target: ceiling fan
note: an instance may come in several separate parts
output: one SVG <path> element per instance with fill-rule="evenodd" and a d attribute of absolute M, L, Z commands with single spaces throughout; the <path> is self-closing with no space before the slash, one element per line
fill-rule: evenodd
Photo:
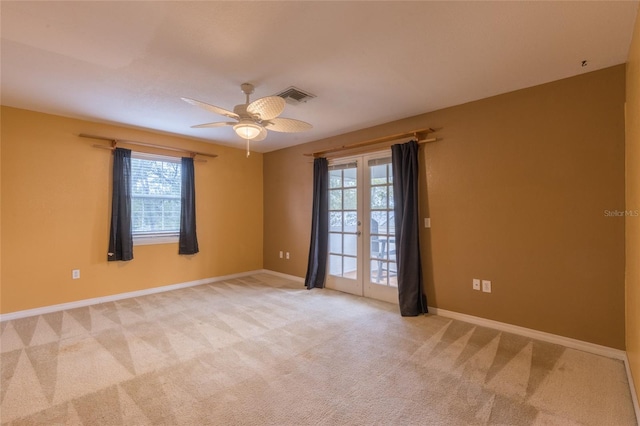
<path fill-rule="evenodd" d="M 225 121 L 208 123 L 191 126 L 193 128 L 209 128 L 227 126 L 232 126 L 236 133 L 247 141 L 247 158 L 249 155 L 249 141 L 260 141 L 265 139 L 269 130 L 291 133 L 306 131 L 311 129 L 313 125 L 300 120 L 278 117 L 283 111 L 285 107 L 285 100 L 278 96 L 268 96 L 250 102 L 249 97 L 254 91 L 254 86 L 249 83 L 243 83 L 240 88 L 246 96 L 246 102 L 235 106 L 232 112 L 220 107 L 190 98 L 180 98 L 186 102 L 237 121 Z"/>

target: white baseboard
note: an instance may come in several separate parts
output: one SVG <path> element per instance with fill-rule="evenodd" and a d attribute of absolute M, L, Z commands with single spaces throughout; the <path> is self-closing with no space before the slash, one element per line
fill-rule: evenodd
<path fill-rule="evenodd" d="M 259 272 L 261 272 L 266 273 L 290 280 L 296 282 L 303 283 L 304 285 L 305 279 L 305 278 L 287 274 L 270 270 L 264 269 Z"/>
<path fill-rule="evenodd" d="M 639 402 L 638 395 L 636 391 L 632 374 L 629 364 L 628 356 L 625 355 L 624 361 L 627 374 L 628 381 L 630 388 L 631 396 L 633 401 L 636 418 L 638 426 L 640 426 L 640 407 Z"/>
<path fill-rule="evenodd" d="M 45 314 L 58 311 L 83 307 L 130 298 L 137 297 L 169 291 L 210 283 L 237 278 L 262 272 L 270 272 L 263 270 L 256 270 L 223 276 L 207 278 L 198 280 L 152 288 L 94 298 L 81 300 L 31 309 L 13 312 L 4 314 L 0 314 L 0 322 L 5 321 L 33 316 Z"/>
<path fill-rule="evenodd" d="M 626 358 L 626 352 L 622 350 L 553 334 L 497 321 L 432 307 L 428 307 L 429 312 L 433 314 L 463 321 L 478 325 L 528 337 L 547 342 L 552 343 L 579 350 L 624 361 Z"/>

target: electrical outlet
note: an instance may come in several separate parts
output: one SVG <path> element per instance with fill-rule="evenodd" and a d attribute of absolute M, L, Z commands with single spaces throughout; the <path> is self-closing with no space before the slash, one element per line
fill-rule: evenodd
<path fill-rule="evenodd" d="M 282 259 L 283 257 L 283 251 L 279 251 L 279 258 Z"/>
<path fill-rule="evenodd" d="M 491 293 L 492 292 L 491 281 L 487 280 L 482 280 L 482 291 L 487 293 Z"/>
<path fill-rule="evenodd" d="M 472 280 L 473 290 L 480 290 L 480 279 L 474 279 Z"/>
<path fill-rule="evenodd" d="M 76 269 L 72 270 L 72 279 L 80 279 L 80 271 L 79 269 Z"/>
<path fill-rule="evenodd" d="M 289 260 L 290 258 L 290 253 L 288 252 L 286 252 L 286 259 Z"/>

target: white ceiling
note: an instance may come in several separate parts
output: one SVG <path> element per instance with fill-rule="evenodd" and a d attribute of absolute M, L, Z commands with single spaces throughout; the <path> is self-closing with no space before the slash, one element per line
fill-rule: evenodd
<path fill-rule="evenodd" d="M 312 131 L 296 134 L 270 133 L 266 140 L 254 143 L 251 149 L 264 152 L 311 141 L 619 64 L 626 62 L 639 1 L 513 2 L 362 2 L 243 2 L 189 2 L 133 1 L 115 2 L 1 1 L 1 103 L 5 105 L 66 116 L 152 129 L 242 148 L 244 142 L 229 128 L 193 129 L 189 126 L 226 119 L 181 101 L 179 97 L 190 97 L 228 109 L 245 101 L 239 85 L 247 81 L 257 86 L 252 99 L 274 94 L 292 85 L 315 94 L 317 98 L 299 106 L 287 105 L 282 117 L 297 118 L 315 125 Z M 588 66 L 582 67 L 581 60 L 588 60 Z"/>

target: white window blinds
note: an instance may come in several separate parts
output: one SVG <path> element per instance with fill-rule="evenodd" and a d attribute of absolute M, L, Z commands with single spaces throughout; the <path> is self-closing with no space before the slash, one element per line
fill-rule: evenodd
<path fill-rule="evenodd" d="M 138 153 L 134 153 L 131 160 L 132 176 L 132 228 L 134 236 L 153 236 L 178 235 L 180 228 L 181 194 L 181 164 L 179 158 L 161 156 Z"/>

